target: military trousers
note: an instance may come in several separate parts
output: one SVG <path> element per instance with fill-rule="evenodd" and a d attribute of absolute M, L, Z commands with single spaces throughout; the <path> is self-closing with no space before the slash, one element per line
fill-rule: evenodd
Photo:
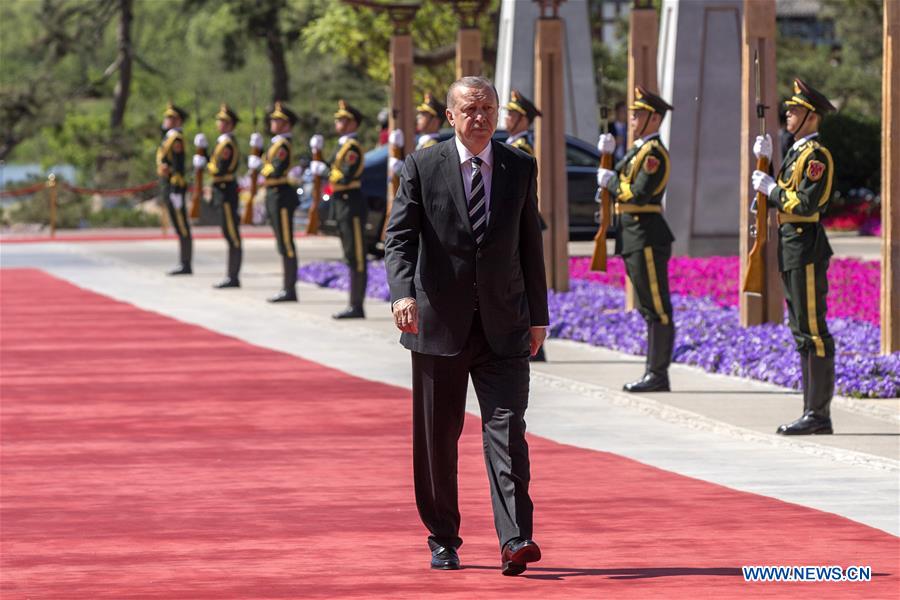
<path fill-rule="evenodd" d="M 266 195 L 266 209 L 274 234 L 279 254 L 286 258 L 296 258 L 296 250 L 294 242 L 294 213 L 298 204 L 296 194 L 291 186 L 286 185 L 268 188 Z"/>
<path fill-rule="evenodd" d="M 798 352 L 809 353 L 819 357 L 833 356 L 835 351 L 833 338 L 828 330 L 825 318 L 828 287 L 827 275 L 828 261 L 823 261 L 808 264 L 801 268 L 784 271 L 781 273 L 788 310 L 789 324 Z"/>
<path fill-rule="evenodd" d="M 350 283 L 350 292 L 349 305 L 353 308 L 361 308 L 364 301 L 367 284 L 367 270 L 365 236 L 364 232 L 367 218 L 367 205 L 359 189 L 335 192 L 332 197 L 333 209 L 333 215 L 337 223 L 345 261 L 349 267 Z"/>
<path fill-rule="evenodd" d="M 629 253 L 623 256 L 627 274 L 631 282 L 637 297 L 639 312 L 648 323 L 658 322 L 664 325 L 672 325 L 672 311 L 668 277 L 668 262 L 671 255 L 671 245 L 664 246 L 648 246 L 639 251 Z"/>
<path fill-rule="evenodd" d="M 186 190 L 183 188 L 164 186 L 162 190 L 164 201 L 171 224 L 179 239 L 179 259 L 182 266 L 189 267 L 192 261 L 192 237 L 187 208 Z"/>

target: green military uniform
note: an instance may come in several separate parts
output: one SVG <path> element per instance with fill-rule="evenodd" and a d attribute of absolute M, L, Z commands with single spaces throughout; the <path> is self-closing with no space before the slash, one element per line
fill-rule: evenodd
<path fill-rule="evenodd" d="M 438 125 L 438 129 L 444 122 L 446 111 L 446 106 L 440 102 L 430 93 L 426 92 L 424 96 L 423 101 L 416 109 L 418 114 L 423 114 L 429 117 L 429 119 L 437 119 Z M 433 132 L 431 133 L 420 133 L 417 141 L 416 150 L 427 148 L 436 145 L 439 141 L 439 132 Z"/>
<path fill-rule="evenodd" d="M 220 288 L 239 287 L 239 273 L 242 260 L 242 250 L 239 223 L 239 196 L 236 175 L 240 154 L 232 132 L 219 135 L 207 168 L 212 178 L 212 204 L 219 210 L 223 235 L 228 245 L 227 278 L 215 286 Z M 226 121 L 234 125 L 239 121 L 238 116 L 231 108 L 223 104 L 216 116 L 216 120 Z"/>
<path fill-rule="evenodd" d="M 817 132 L 796 141 L 787 153 L 775 179 L 776 184 L 768 194 L 768 204 L 778 210 L 779 235 L 778 258 L 788 310 L 789 324 L 801 361 L 804 395 L 804 417 L 779 429 L 782 434 L 831 433 L 830 404 L 834 387 L 834 341 L 826 324 L 827 270 L 832 251 L 820 219 L 825 212 L 831 199 L 834 165 L 830 152 L 819 142 Z M 835 110 L 824 96 L 800 80 L 795 80 L 794 96 L 786 103 L 807 110 L 806 119 L 812 113 L 822 115 Z"/>
<path fill-rule="evenodd" d="M 283 290 L 269 301 L 296 301 L 296 285 L 298 264 L 293 232 L 294 213 L 299 203 L 296 190 L 297 182 L 291 180 L 288 176 L 292 160 L 292 141 L 290 133 L 283 133 L 273 137 L 266 153 L 263 166 L 260 172 L 264 179 L 266 208 L 276 241 L 278 251 L 282 258 L 283 266 Z M 294 126 L 298 116 L 280 102 L 276 102 L 274 108 L 269 114 L 269 119 L 284 119 Z"/>
<path fill-rule="evenodd" d="M 367 271 L 365 235 L 368 208 L 361 191 L 361 179 L 364 168 L 364 152 L 354 132 L 340 137 L 338 148 L 329 162 L 328 178 L 332 188 L 333 216 L 337 223 L 345 260 L 350 272 L 349 308 L 342 313 L 337 313 L 336 317 L 364 317 L 363 308 L 367 284 Z M 358 125 L 362 119 L 362 114 L 341 99 L 338 110 L 334 115 L 335 119 L 354 119 Z"/>
<path fill-rule="evenodd" d="M 662 201 L 668 180 L 670 167 L 669 154 L 656 133 L 637 140 L 614 168 L 616 173 L 607 186 L 615 202 L 615 213 L 618 219 L 615 250 L 624 260 L 627 274 L 633 286 L 638 302 L 638 309 L 648 325 L 648 346 L 645 376 L 640 381 L 625 386 L 626 391 L 669 391 L 667 370 L 671 362 L 675 335 L 668 279 L 668 263 L 674 238 L 662 214 Z M 663 100 L 639 86 L 635 91 L 635 103 L 629 108 L 664 115 L 672 108 Z"/>
<path fill-rule="evenodd" d="M 535 155 L 530 136 L 530 128 L 535 118 L 542 115 L 539 109 L 528 99 L 517 90 L 513 89 L 510 95 L 510 101 L 504 106 L 507 110 L 526 119 L 528 127 L 520 132 L 508 136 L 505 143 L 531 156 Z M 534 362 L 543 362 L 547 360 L 543 344 L 530 360 Z M 547 226 L 542 216 L 539 215 L 542 230 L 546 230 Z"/>
<path fill-rule="evenodd" d="M 179 239 L 179 266 L 169 274 L 190 274 L 192 270 L 192 235 L 186 206 L 185 149 L 184 136 L 180 127 L 166 131 L 156 153 L 156 161 L 160 192 L 171 222 Z M 187 112 L 169 102 L 163 117 L 176 117 L 184 121 L 187 117 Z"/>

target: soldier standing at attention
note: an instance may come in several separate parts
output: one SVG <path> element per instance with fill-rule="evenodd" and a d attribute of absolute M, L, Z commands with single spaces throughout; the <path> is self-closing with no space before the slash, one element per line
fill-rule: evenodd
<path fill-rule="evenodd" d="M 439 132 L 445 120 L 446 107 L 429 93 L 426 93 L 421 104 L 417 106 L 416 123 L 416 127 L 418 136 L 416 150 L 418 150 L 436 145 L 439 140 Z"/>
<path fill-rule="evenodd" d="M 510 95 L 510 100 L 505 106 L 506 110 L 505 127 L 508 137 L 506 143 L 534 157 L 534 151 L 529 131 L 534 119 L 542 114 L 531 101 L 514 89 Z"/>
<path fill-rule="evenodd" d="M 529 155 L 534 156 L 533 146 L 529 131 L 536 117 L 541 116 L 540 110 L 517 90 L 513 89 L 510 95 L 510 100 L 506 105 L 505 127 L 508 136 L 505 143 L 522 151 Z M 533 362 L 547 362 L 544 345 L 541 345 L 536 354 L 529 359 Z M 542 231 L 548 227 L 541 216 Z"/>
<path fill-rule="evenodd" d="M 182 126 L 189 113 L 170 102 L 165 110 L 162 126 L 163 138 L 156 154 L 156 160 L 161 196 L 179 239 L 179 265 L 167 274 L 172 275 L 192 275 L 192 242 L 191 231 L 186 208 L 185 195 L 187 185 L 185 177 L 185 150 Z"/>
<path fill-rule="evenodd" d="M 297 115 L 280 102 L 276 102 L 273 109 L 267 115 L 270 131 L 273 135 L 263 163 L 262 157 L 252 155 L 248 157 L 248 166 L 251 170 L 258 170 L 263 177 L 266 190 L 266 210 L 275 236 L 277 247 L 283 263 L 283 289 L 267 300 L 270 302 L 297 302 L 296 285 L 298 264 L 293 235 L 293 215 L 299 203 L 296 191 L 296 185 L 288 177 L 292 156 L 291 130 L 297 119 Z"/>
<path fill-rule="evenodd" d="M 804 412 L 799 419 L 779 427 L 776 433 L 788 435 L 831 434 L 830 404 L 834 390 L 835 370 L 834 361 L 835 345 L 826 323 L 827 270 L 832 251 L 820 218 L 827 208 L 831 197 L 834 166 L 831 154 L 818 140 L 818 130 L 824 115 L 836 109 L 825 96 L 798 78 L 794 80 L 794 95 L 787 102 L 787 129 L 796 140 L 786 154 L 776 178 L 757 170 L 752 175 L 752 183 L 755 190 L 767 195 L 769 205 L 778 209 L 779 238 L 778 259 L 788 308 L 789 324 L 800 356 L 804 402 Z M 772 139 L 768 136 L 757 136 L 753 150 L 757 157 L 764 155 L 772 158 Z"/>
<path fill-rule="evenodd" d="M 236 171 L 239 161 L 239 152 L 233 135 L 233 131 L 239 119 L 236 113 L 226 104 L 222 104 L 215 118 L 219 133 L 213 153 L 207 164 L 206 158 L 200 154 L 193 156 L 195 170 L 206 167 L 212 178 L 212 203 L 220 212 L 220 223 L 228 248 L 227 277 L 213 287 L 221 289 L 240 287 L 239 274 L 242 258 L 242 252 L 239 228 L 239 201 Z M 205 135 L 199 132 L 195 138 L 195 146 L 206 147 L 207 143 Z"/>
<path fill-rule="evenodd" d="M 671 390 L 667 371 L 672 359 L 675 332 L 670 298 L 667 267 L 674 238 L 662 214 L 662 200 L 667 183 L 670 165 L 668 153 L 660 139 L 658 131 L 664 117 L 672 107 L 661 98 L 638 85 L 635 89 L 635 99 L 631 107 L 630 124 L 635 142 L 613 169 L 598 169 L 598 185 L 609 190 L 615 201 L 615 212 L 619 219 L 616 237 L 616 254 L 623 256 L 627 274 L 636 292 L 640 312 L 648 325 L 648 347 L 645 373 L 641 379 L 623 386 L 627 392 L 654 392 Z M 607 133 L 600 137 L 598 148 L 602 154 L 614 154 L 616 144 L 615 137 Z"/>
<path fill-rule="evenodd" d="M 367 206 L 361 192 L 361 178 L 364 167 L 364 157 L 362 147 L 356 138 L 358 129 L 363 117 L 359 111 L 341 99 L 338 110 L 334 114 L 335 131 L 339 134 L 338 149 L 329 164 L 321 161 L 312 161 L 310 168 L 314 175 L 327 175 L 332 188 L 333 213 L 338 225 L 345 260 L 350 270 L 350 281 L 349 304 L 346 309 L 332 316 L 336 319 L 349 319 L 366 318 L 363 307 L 367 284 L 367 270 L 364 232 L 367 216 Z M 314 135 L 309 142 L 312 150 L 321 150 L 323 145 L 322 135 Z"/>

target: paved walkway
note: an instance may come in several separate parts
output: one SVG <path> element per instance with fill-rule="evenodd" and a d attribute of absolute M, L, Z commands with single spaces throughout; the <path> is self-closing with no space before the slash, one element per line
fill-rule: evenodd
<path fill-rule="evenodd" d="M 774 436 L 776 425 L 797 415 L 800 407 L 799 395 L 770 385 L 709 374 L 677 364 L 672 371 L 674 393 L 633 396 L 618 391 L 622 383 L 640 374 L 642 358 L 566 341 L 551 340 L 548 344 L 549 363 L 534 366 L 533 391 L 528 421 L 530 430 L 551 439 L 581 447 L 611 452 L 677 473 L 839 514 L 896 535 L 900 534 L 900 460 L 900 413 L 897 401 L 835 400 L 834 418 L 838 435 L 799 439 Z M 268 305 L 263 299 L 278 288 L 280 273 L 271 240 L 247 240 L 242 290 L 212 291 L 210 285 L 221 278 L 225 252 L 222 240 L 201 240 L 196 243 L 195 277 L 174 279 L 161 275 L 176 257 L 174 240 L 33 244 L 5 244 L 0 247 L 0 266 L 40 268 L 83 287 L 262 346 L 288 352 L 368 379 L 409 387 L 409 357 L 398 344 L 386 303 L 368 301 L 366 321 L 336 323 L 328 317 L 345 303 L 345 294 L 301 284 L 299 305 Z M 334 239 L 302 239 L 298 250 L 303 261 L 337 257 L 339 250 Z"/>

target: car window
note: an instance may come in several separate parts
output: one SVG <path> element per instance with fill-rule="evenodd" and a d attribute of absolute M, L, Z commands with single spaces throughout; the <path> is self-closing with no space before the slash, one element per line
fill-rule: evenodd
<path fill-rule="evenodd" d="M 591 154 L 581 149 L 570 144 L 567 144 L 566 149 L 566 161 L 568 166 L 591 167 L 597 167 L 598 163 L 598 159 Z"/>

